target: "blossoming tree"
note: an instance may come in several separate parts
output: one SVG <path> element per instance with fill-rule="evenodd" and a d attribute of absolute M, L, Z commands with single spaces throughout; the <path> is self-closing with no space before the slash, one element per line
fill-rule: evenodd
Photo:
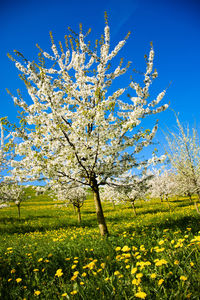
<path fill-rule="evenodd" d="M 123 173 L 139 165 L 135 157 L 145 146 L 149 145 L 157 130 L 157 122 L 150 131 L 140 128 L 141 121 L 148 116 L 165 110 L 168 105 L 158 106 L 165 94 L 165 90 L 159 94 L 155 99 L 149 100 L 149 89 L 152 82 L 157 76 L 157 70 L 153 71 L 154 50 L 152 46 L 149 56 L 146 60 L 147 66 L 142 86 L 132 80 L 126 86 L 113 90 L 115 87 L 111 85 L 115 79 L 127 72 L 130 63 L 124 68 L 122 60 L 115 68 L 111 66 L 111 62 L 126 43 L 127 37 L 118 43 L 115 48 L 111 51 L 110 36 L 110 30 L 106 20 L 104 35 L 94 48 L 86 40 L 88 35 L 83 33 L 81 25 L 79 34 L 74 33 L 71 29 L 71 36 L 65 37 L 66 45 L 65 51 L 61 41 L 57 47 L 51 33 L 52 51 L 51 55 L 44 51 L 38 46 L 40 50 L 38 63 L 32 62 L 27 59 L 20 53 L 15 51 L 19 58 L 18 61 L 10 55 L 9 56 L 14 62 L 21 73 L 21 77 L 33 102 L 29 105 L 20 97 L 13 97 L 15 103 L 23 109 L 22 123 L 27 125 L 23 129 L 13 133 L 13 137 L 19 137 L 21 142 L 15 146 L 16 155 L 20 155 L 21 159 L 13 161 L 13 175 L 23 180 L 29 177 L 36 180 L 43 178 L 49 179 L 64 178 L 70 183 L 74 182 L 90 187 L 93 191 L 98 223 L 101 235 L 107 235 L 108 231 L 103 212 L 99 192 L 99 187 L 106 184 L 109 179 L 115 179 Z M 130 96 L 124 95 L 127 90 Z"/>
<path fill-rule="evenodd" d="M 135 216 L 136 214 L 136 209 L 135 204 L 136 200 L 142 199 L 146 199 L 146 194 L 149 188 L 149 181 L 151 180 L 152 176 L 153 175 L 147 174 L 143 174 L 143 176 L 136 176 L 129 173 L 126 173 L 119 177 L 118 180 L 113 181 L 109 181 L 107 185 L 100 192 L 101 199 L 104 200 L 111 201 L 113 205 L 123 203 L 130 203 L 133 209 Z"/>
<path fill-rule="evenodd" d="M 65 203 L 62 205 L 68 206 L 68 204 L 72 204 L 76 213 L 76 209 L 77 210 L 78 222 L 80 225 L 81 221 L 81 207 L 83 206 L 85 199 L 86 201 L 87 192 L 85 186 L 78 184 L 73 184 L 75 183 L 69 184 L 64 183 L 66 182 L 60 181 L 62 182 L 57 182 L 56 185 L 54 183 L 53 194 L 57 200 L 63 201 Z"/>
<path fill-rule="evenodd" d="M 0 208 L 2 208 L 10 206 L 10 203 L 14 203 L 17 207 L 19 220 L 21 216 L 21 203 L 28 198 L 30 197 L 26 195 L 26 191 L 27 187 L 20 185 L 19 184 L 15 182 L 11 182 L 10 180 L 4 180 L 4 181 L 0 183 Z"/>
<path fill-rule="evenodd" d="M 193 194 L 193 193 L 197 194 L 198 202 L 200 202 L 200 142 L 198 134 L 196 129 L 193 127 L 191 131 L 188 125 L 185 129 L 180 122 L 177 115 L 176 119 L 178 127 L 178 132 L 170 132 L 167 136 L 168 145 L 169 149 L 168 154 L 167 152 L 171 164 L 173 168 L 177 174 L 179 178 L 179 182 L 182 186 L 182 190 L 187 194 Z M 194 201 L 194 205 L 199 215 L 200 211 L 196 201 Z"/>

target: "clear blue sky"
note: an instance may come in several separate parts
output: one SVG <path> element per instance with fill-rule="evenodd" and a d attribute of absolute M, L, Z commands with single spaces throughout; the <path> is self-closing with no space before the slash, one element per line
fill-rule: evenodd
<path fill-rule="evenodd" d="M 148 54 L 150 41 L 153 41 L 155 52 L 155 66 L 158 71 L 159 77 L 154 84 L 154 91 L 160 92 L 172 82 L 165 99 L 176 112 L 180 112 L 181 121 L 187 121 L 192 125 L 196 119 L 196 124 L 200 127 L 200 0 L 160 0 L 155 1 L 147 0 L 120 0 L 84 1 L 78 0 L 74 1 L 64 0 L 29 0 L 1 0 L 0 5 L 0 38 L 1 42 L 0 55 L 1 76 L 0 85 L 0 95 L 1 107 L 0 116 L 8 116 L 11 121 L 15 121 L 16 109 L 4 88 L 9 88 L 14 95 L 17 88 L 23 89 L 23 84 L 18 77 L 18 73 L 13 63 L 7 58 L 6 54 L 16 49 L 20 51 L 29 59 L 35 59 L 37 53 L 36 42 L 40 45 L 43 50 L 50 50 L 49 30 L 52 30 L 56 41 L 63 40 L 69 26 L 78 31 L 78 23 L 82 23 L 85 29 L 92 28 L 91 39 L 98 37 L 103 33 L 104 23 L 104 11 L 108 12 L 112 44 L 113 46 L 126 35 L 129 29 L 132 33 L 121 55 L 133 62 L 132 67 L 144 71 L 144 54 Z M 158 116 L 160 120 L 160 126 L 173 128 L 175 121 L 173 114 L 170 110 Z M 25 100 L 27 95 L 24 89 L 23 93 Z"/>

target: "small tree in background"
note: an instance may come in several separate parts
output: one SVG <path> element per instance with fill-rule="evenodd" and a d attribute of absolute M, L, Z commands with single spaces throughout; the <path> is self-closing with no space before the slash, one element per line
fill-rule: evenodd
<path fill-rule="evenodd" d="M 189 193 L 193 193 L 197 194 L 198 202 L 200 202 L 200 142 L 198 134 L 196 129 L 193 127 L 191 131 L 188 125 L 185 129 L 180 122 L 177 115 L 176 117 L 177 125 L 178 125 L 178 129 L 177 133 L 171 131 L 167 136 L 169 150 L 167 154 L 169 158 L 171 164 L 173 168 L 178 175 L 180 184 L 182 185 L 182 189 L 187 193 L 189 187 Z M 193 202 L 197 211 L 200 215 L 200 212 L 196 201 Z"/>
<path fill-rule="evenodd" d="M 13 137 L 19 137 L 21 142 L 16 144 L 15 153 L 22 158 L 12 162 L 13 170 L 13 176 L 21 180 L 29 178 L 36 180 L 43 178 L 47 180 L 64 180 L 69 183 L 77 183 L 90 187 L 93 192 L 99 229 L 102 236 L 107 235 L 108 231 L 105 220 L 100 199 L 99 188 L 107 184 L 109 180 L 114 180 L 125 172 L 144 165 L 141 161 L 137 161 L 137 155 L 142 149 L 150 144 L 157 130 L 157 122 L 151 130 L 140 127 L 142 120 L 148 116 L 165 110 L 169 105 L 158 106 L 165 94 L 165 89 L 155 99 L 149 100 L 150 96 L 149 87 L 157 76 L 157 71 L 153 69 L 154 50 L 152 46 L 146 62 L 147 66 L 144 75 L 144 80 L 141 85 L 132 80 L 123 86 L 116 89 L 112 83 L 118 77 L 126 73 L 129 67 L 130 63 L 123 67 L 123 59 L 115 68 L 111 63 L 127 41 L 128 36 L 117 44 L 112 51 L 110 41 L 110 29 L 106 20 L 106 24 L 104 30 L 104 34 L 93 48 L 87 40 L 88 33 L 84 33 L 81 25 L 79 35 L 70 30 L 70 36 L 65 36 L 66 49 L 60 41 L 57 48 L 51 33 L 52 51 L 51 55 L 39 48 L 39 63 L 31 62 L 20 53 L 15 51 L 20 61 L 9 55 L 21 73 L 21 78 L 24 82 L 33 103 L 28 105 L 22 98 L 20 93 L 18 97 L 13 97 L 15 103 L 22 109 L 21 122 L 24 126 L 22 130 L 17 130 L 13 133 Z M 128 98 L 124 92 L 129 92 Z"/>
<path fill-rule="evenodd" d="M 118 180 L 110 182 L 104 188 L 100 193 L 102 200 L 105 200 L 110 201 L 114 204 L 125 203 L 130 203 L 135 215 L 136 215 L 136 209 L 135 204 L 136 200 L 142 199 L 146 199 L 146 194 L 149 188 L 149 181 L 152 177 L 152 175 L 143 174 L 143 176 L 142 177 L 136 176 L 134 176 L 128 173 L 126 173 L 118 178 Z"/>
<path fill-rule="evenodd" d="M 13 203 L 17 206 L 18 214 L 19 220 L 21 216 L 21 205 L 24 200 L 26 200 L 27 196 L 26 193 L 27 185 L 26 187 L 18 184 L 14 182 L 9 181 L 5 181 L 0 183 L 0 197 L 2 205 L 2 208 L 11 204 L 9 203 Z"/>
<path fill-rule="evenodd" d="M 77 184 L 64 184 L 63 182 L 58 184 L 55 185 L 57 186 L 54 186 L 54 191 L 55 197 L 59 200 L 63 201 L 65 204 L 63 205 L 67 206 L 70 204 L 72 204 L 75 210 L 77 210 L 78 222 L 80 225 L 81 221 L 81 208 L 83 205 L 87 195 L 86 188 Z"/>

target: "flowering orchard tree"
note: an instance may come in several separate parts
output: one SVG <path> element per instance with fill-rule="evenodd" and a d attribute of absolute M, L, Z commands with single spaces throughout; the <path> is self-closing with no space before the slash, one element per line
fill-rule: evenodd
<path fill-rule="evenodd" d="M 10 136 L 10 134 L 9 134 L 6 136 L 5 137 L 4 130 L 5 132 L 4 126 L 7 122 L 6 118 L 1 118 L 0 121 L 0 179 L 3 179 L 2 171 L 4 171 L 8 168 L 11 158 L 11 152 L 12 154 L 10 147 L 7 147 L 8 143 L 5 144 L 6 140 L 8 140 Z"/>
<path fill-rule="evenodd" d="M 9 206 L 11 202 L 14 202 L 16 204 L 18 212 L 18 216 L 20 219 L 21 213 L 21 204 L 26 198 L 26 190 L 27 186 L 25 187 L 14 182 L 6 181 L 0 183 L 0 208 L 3 208 Z"/>
<path fill-rule="evenodd" d="M 21 73 L 21 77 L 24 82 L 33 103 L 29 105 L 20 97 L 13 97 L 14 101 L 23 111 L 21 123 L 26 124 L 23 129 L 15 132 L 12 137 L 19 137 L 21 142 L 16 144 L 15 151 L 22 159 L 13 161 L 13 176 L 24 179 L 29 177 L 33 179 L 65 179 L 69 182 L 74 182 L 91 187 L 93 191 L 98 223 L 101 235 L 107 235 L 108 231 L 103 212 L 99 194 L 99 187 L 106 184 L 109 179 L 115 179 L 123 173 L 139 165 L 136 161 L 136 154 L 151 143 L 157 129 L 157 122 L 151 130 L 144 130 L 139 126 L 144 118 L 152 114 L 156 114 L 166 109 L 169 105 L 158 106 L 165 94 L 165 90 L 154 99 L 150 100 L 149 88 L 152 82 L 157 76 L 157 71 L 153 71 L 154 50 L 152 46 L 149 56 L 146 60 L 147 67 L 144 76 L 144 81 L 142 85 L 131 80 L 125 87 L 120 87 L 113 91 L 112 83 L 118 77 L 127 72 L 129 64 L 124 68 L 122 59 L 115 68 L 111 66 L 111 62 L 126 43 L 127 37 L 118 43 L 112 51 L 110 41 L 110 30 L 106 20 L 104 35 L 94 48 L 86 40 L 88 35 L 83 33 L 81 25 L 79 35 L 71 31 L 70 36 L 66 37 L 66 51 L 60 41 L 59 48 L 55 44 L 51 33 L 52 49 L 51 55 L 44 51 L 38 46 L 40 50 L 39 57 L 39 63 L 31 62 L 20 53 L 15 51 L 19 58 L 19 62 L 9 55 Z M 129 90 L 129 96 L 125 95 L 125 90 Z"/>
<path fill-rule="evenodd" d="M 171 164 L 176 173 L 179 178 L 179 182 L 182 186 L 183 191 L 187 194 L 189 189 L 189 193 L 193 193 L 197 194 L 198 200 L 200 203 L 200 142 L 197 131 L 194 127 L 191 132 L 188 125 L 186 129 L 185 129 L 178 119 L 178 116 L 176 116 L 176 119 L 178 127 L 178 133 L 173 132 L 169 132 L 166 138 L 167 138 L 169 150 L 167 153 Z M 197 211 L 200 215 L 200 213 L 196 200 L 194 204 Z"/>
<path fill-rule="evenodd" d="M 149 184 L 150 184 L 150 196 L 153 198 L 160 198 L 162 203 L 164 200 L 168 201 L 168 198 L 171 196 L 176 194 L 177 186 L 177 182 L 175 174 L 174 174 L 169 170 L 164 170 L 161 174 L 161 170 L 154 170 L 154 175 Z"/>
<path fill-rule="evenodd" d="M 149 188 L 149 180 L 150 180 L 152 176 L 144 174 L 141 178 L 137 176 L 134 176 L 128 173 L 126 173 L 115 181 L 109 182 L 100 193 L 101 199 L 104 200 L 108 200 L 112 202 L 113 204 L 126 203 L 130 203 L 133 209 L 135 215 L 136 215 L 136 211 L 135 204 L 136 200 L 146 198 L 146 194 Z"/>
<path fill-rule="evenodd" d="M 76 211 L 77 208 L 78 223 L 81 223 L 81 207 L 83 206 L 84 202 L 86 199 L 87 193 L 86 188 L 82 185 L 74 183 L 70 184 L 66 184 L 65 182 L 60 182 L 55 185 L 54 184 L 53 193 L 57 199 L 63 201 L 65 206 L 67 206 L 71 203 Z"/>

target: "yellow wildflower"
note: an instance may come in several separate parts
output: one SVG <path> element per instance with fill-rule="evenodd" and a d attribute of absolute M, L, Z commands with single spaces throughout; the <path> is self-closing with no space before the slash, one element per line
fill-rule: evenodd
<path fill-rule="evenodd" d="M 180 275 L 180 280 L 185 281 L 187 280 L 187 277 L 182 275 L 181 277 Z"/>
<path fill-rule="evenodd" d="M 120 251 L 121 249 L 121 247 L 117 247 L 116 246 L 115 251 Z"/>
<path fill-rule="evenodd" d="M 164 240 L 161 240 L 157 243 L 160 245 L 164 244 Z"/>
<path fill-rule="evenodd" d="M 34 295 L 38 296 L 39 295 L 42 293 L 38 290 L 34 292 Z"/>
<path fill-rule="evenodd" d="M 128 246 L 124 246 L 122 249 L 123 252 L 127 252 L 131 250 Z"/>
<path fill-rule="evenodd" d="M 21 278 L 17 278 L 16 281 L 18 283 L 22 281 L 22 279 Z"/>
<path fill-rule="evenodd" d="M 71 295 L 73 295 L 77 294 L 77 291 L 75 290 L 71 292 Z"/>
<path fill-rule="evenodd" d="M 137 268 L 133 268 L 131 271 L 131 274 L 135 274 L 137 272 Z"/>
<path fill-rule="evenodd" d="M 159 287 L 161 285 L 163 285 L 161 284 L 165 281 L 162 279 L 161 278 L 158 282 Z"/>
<path fill-rule="evenodd" d="M 136 293 L 135 296 L 136 297 L 141 299 L 145 299 L 147 295 L 145 292 L 140 291 Z"/>
<path fill-rule="evenodd" d="M 115 271 L 114 274 L 116 276 L 120 275 L 120 272 L 119 271 Z"/>
<path fill-rule="evenodd" d="M 136 278 L 138 279 L 143 277 L 143 274 L 142 273 L 138 273 L 137 275 L 136 273 Z"/>
<path fill-rule="evenodd" d="M 156 261 L 155 265 L 157 266 L 161 266 L 167 264 L 168 263 L 165 259 L 161 259 L 161 260 Z"/>
<path fill-rule="evenodd" d="M 56 272 L 55 276 L 60 277 L 63 275 L 62 269 L 58 269 Z"/>

